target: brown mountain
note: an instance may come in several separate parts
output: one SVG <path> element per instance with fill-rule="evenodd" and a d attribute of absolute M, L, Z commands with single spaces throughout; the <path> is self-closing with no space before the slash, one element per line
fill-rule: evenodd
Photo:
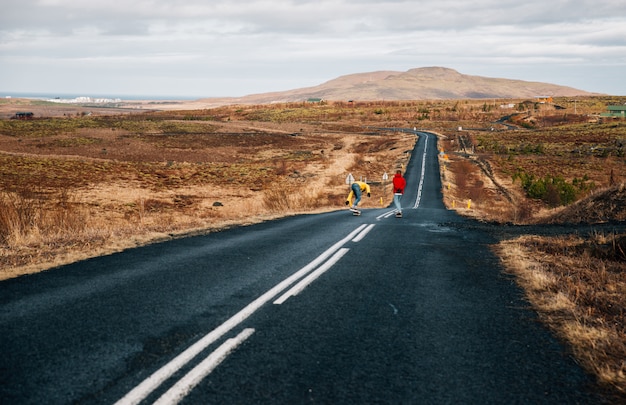
<path fill-rule="evenodd" d="M 460 73 L 452 69 L 441 67 L 423 67 L 409 70 L 405 72 L 383 71 L 345 75 L 316 86 L 286 91 L 257 94 L 236 98 L 205 99 L 203 101 L 221 104 L 259 104 L 279 102 L 299 102 L 314 98 L 333 101 L 412 100 L 445 99 L 527 98 L 542 95 L 547 95 L 555 97 L 564 96 L 591 95 L 592 93 L 568 87 L 546 83 L 466 75 Z"/>

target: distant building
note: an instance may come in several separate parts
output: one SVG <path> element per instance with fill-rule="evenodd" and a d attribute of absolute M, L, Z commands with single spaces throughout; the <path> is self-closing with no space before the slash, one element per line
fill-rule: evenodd
<path fill-rule="evenodd" d="M 605 117 L 615 117 L 626 118 L 626 105 L 609 105 L 608 107 L 607 105 L 607 110 L 605 113 L 601 113 L 600 116 Z"/>
<path fill-rule="evenodd" d="M 542 103 L 552 103 L 553 101 L 553 97 L 551 96 L 536 96 L 535 99 L 537 102 Z"/>
<path fill-rule="evenodd" d="M 30 112 L 16 112 L 14 116 L 10 118 L 14 119 L 25 120 L 29 120 L 34 118 L 34 113 Z"/>

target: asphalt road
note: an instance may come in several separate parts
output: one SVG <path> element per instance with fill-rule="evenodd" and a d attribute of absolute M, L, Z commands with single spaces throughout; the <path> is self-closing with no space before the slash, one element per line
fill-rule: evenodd
<path fill-rule="evenodd" d="M 0 283 L 0 349 L 0 404 L 127 404 L 135 403 L 306 404 L 508 404 L 603 403 L 592 378 L 584 373 L 564 347 L 539 322 L 512 279 L 505 275 L 488 246 L 497 241 L 493 229 L 456 216 L 442 206 L 434 136 L 421 133 L 407 170 L 408 190 L 403 198 L 404 218 L 394 218 L 391 208 L 367 209 L 357 218 L 344 209 L 322 215 L 304 215 L 139 248 Z"/>

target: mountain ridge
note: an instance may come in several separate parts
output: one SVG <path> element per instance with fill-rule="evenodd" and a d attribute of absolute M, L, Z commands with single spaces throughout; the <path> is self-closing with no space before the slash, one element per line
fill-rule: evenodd
<path fill-rule="evenodd" d="M 285 102 L 297 102 L 318 99 L 330 101 L 363 101 L 386 100 L 392 101 L 409 100 L 458 99 L 505 99 L 528 98 L 539 96 L 565 97 L 597 95 L 597 94 L 570 87 L 540 82 L 533 82 L 520 80 L 467 75 L 446 67 L 422 67 L 408 70 L 404 72 L 387 70 L 344 75 L 315 86 L 283 91 L 254 94 L 238 97 L 202 99 L 208 101 L 221 100 L 230 104 L 261 104 Z"/>

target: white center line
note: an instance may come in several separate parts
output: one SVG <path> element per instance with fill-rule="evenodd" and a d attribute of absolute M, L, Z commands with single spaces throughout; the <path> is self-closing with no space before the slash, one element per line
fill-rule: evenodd
<path fill-rule="evenodd" d="M 247 328 L 234 338 L 229 339 L 221 345 L 204 360 L 190 371 L 155 402 L 154 405 L 172 405 L 177 404 L 196 386 L 208 375 L 233 351 L 256 331 L 251 328 Z"/>
<path fill-rule="evenodd" d="M 273 304 L 280 305 L 286 301 L 289 297 L 294 296 L 298 294 L 330 268 L 344 256 L 349 250 L 348 248 L 342 248 L 337 252 L 325 263 L 316 270 L 310 274 L 289 290 L 279 298 L 273 302 L 275 303 Z"/>
<path fill-rule="evenodd" d="M 396 210 L 394 208 L 393 210 L 385 212 L 376 217 L 377 220 L 379 220 L 382 218 L 387 218 L 395 214 Z"/>
<path fill-rule="evenodd" d="M 425 172 L 425 167 L 427 152 L 428 140 L 428 136 L 426 136 L 425 140 L 424 151 L 422 157 L 422 165 L 420 179 L 418 187 L 418 191 L 415 204 L 414 205 L 414 209 L 418 208 L 421 200 L 422 191 L 423 187 Z"/>
<path fill-rule="evenodd" d="M 352 238 L 352 242 L 358 242 L 362 240 L 371 230 L 375 225 L 376 224 L 370 224 L 368 227 L 361 232 L 359 233 L 360 234 L 353 239 Z"/>
<path fill-rule="evenodd" d="M 245 320 L 261 307 L 295 282 L 303 277 L 317 267 L 365 228 L 367 224 L 363 224 L 336 243 L 303 268 L 281 282 L 248 305 L 225 322 L 203 337 L 151 375 L 120 399 L 114 405 L 137 405 L 165 381 L 206 348 Z"/>

